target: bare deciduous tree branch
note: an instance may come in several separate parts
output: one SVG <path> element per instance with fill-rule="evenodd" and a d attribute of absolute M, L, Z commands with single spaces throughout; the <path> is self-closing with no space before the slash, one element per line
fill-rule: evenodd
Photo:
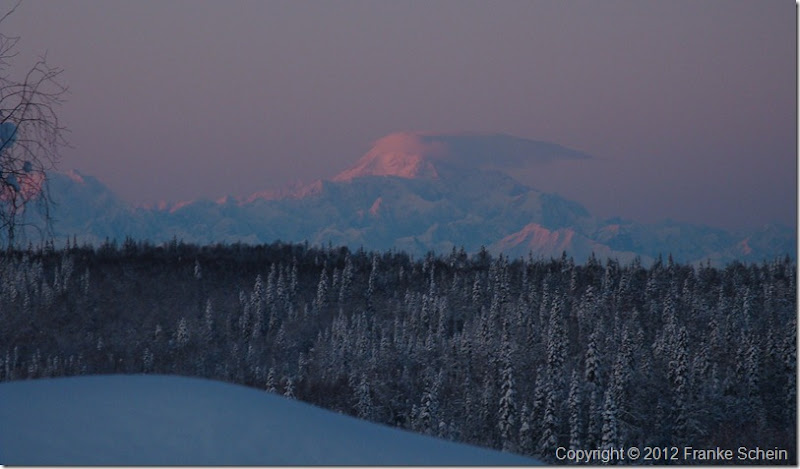
<path fill-rule="evenodd" d="M 60 149 L 68 144 L 65 138 L 66 129 L 60 122 L 57 111 L 62 104 L 67 89 L 59 79 L 64 69 L 51 66 L 43 55 L 17 80 L 12 64 L 18 53 L 17 48 L 20 38 L 0 33 L 0 237 L 9 249 L 15 246 L 20 229 L 29 226 L 34 227 L 43 238 L 52 235 L 51 210 L 53 203 L 49 193 L 48 180 L 48 171 L 55 169 L 60 159 Z M 8 19 L 19 5 L 19 0 L 9 11 L 0 15 L 0 24 Z M 30 215 L 37 214 L 40 219 L 38 223 Z"/>

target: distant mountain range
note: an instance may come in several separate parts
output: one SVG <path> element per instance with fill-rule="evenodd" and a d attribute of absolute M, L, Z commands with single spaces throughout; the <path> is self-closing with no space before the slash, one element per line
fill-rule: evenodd
<path fill-rule="evenodd" d="M 722 264 L 735 260 L 758 261 L 786 255 L 796 258 L 796 228 L 772 225 L 748 232 L 732 232 L 711 227 L 668 221 L 651 225 L 617 218 L 604 220 L 593 216 L 580 204 L 521 184 L 510 175 L 516 167 L 555 159 L 583 159 L 591 156 L 556 144 L 497 134 L 461 133 L 444 134 L 404 132 L 381 138 L 355 165 L 328 179 L 257 193 L 247 197 L 159 204 L 135 207 L 124 202 L 94 177 L 75 171 L 51 174 L 50 189 L 56 205 L 54 230 L 58 239 L 75 236 L 79 242 L 101 243 L 106 239 L 148 239 L 157 243 L 175 238 L 198 243 L 234 242 L 269 243 L 276 241 L 345 245 L 354 248 L 403 250 L 420 256 L 431 250 L 443 253 L 462 247 L 468 252 L 476 252 L 483 247 L 493 253 L 503 253 L 509 256 L 559 257 L 564 250 L 578 262 L 583 262 L 593 253 L 599 259 L 616 258 L 625 263 L 639 255 L 643 263 L 671 253 L 676 261 Z"/>

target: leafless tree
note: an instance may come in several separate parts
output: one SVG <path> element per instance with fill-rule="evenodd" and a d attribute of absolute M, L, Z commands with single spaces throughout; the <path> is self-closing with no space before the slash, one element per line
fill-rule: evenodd
<path fill-rule="evenodd" d="M 0 237 L 10 250 L 14 247 L 21 228 L 29 226 L 34 227 L 43 238 L 52 236 L 51 208 L 53 204 L 48 187 L 48 172 L 56 168 L 60 158 L 60 151 L 67 143 L 65 136 L 66 130 L 59 120 L 57 112 L 68 89 L 59 80 L 63 70 L 48 63 L 46 56 L 40 56 L 31 67 L 20 71 L 11 66 L 18 54 L 17 47 L 21 37 L 4 35 L 2 26 L 19 6 L 21 0 L 5 12 L 0 11 Z"/>

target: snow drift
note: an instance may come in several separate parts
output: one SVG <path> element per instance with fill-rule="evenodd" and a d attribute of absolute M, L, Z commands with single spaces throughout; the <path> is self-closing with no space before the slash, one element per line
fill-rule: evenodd
<path fill-rule="evenodd" d="M 540 462 L 519 456 L 445 441 L 363 421 L 254 389 L 232 384 L 186 377 L 143 375 L 111 375 L 7 382 L 0 385 L 0 463 L 11 465 L 532 465 Z"/>

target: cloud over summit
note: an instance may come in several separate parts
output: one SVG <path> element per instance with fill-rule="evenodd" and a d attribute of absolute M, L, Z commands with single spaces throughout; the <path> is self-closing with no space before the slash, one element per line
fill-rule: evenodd
<path fill-rule="evenodd" d="M 372 148 L 352 167 L 336 175 L 333 179 L 337 181 L 344 181 L 363 176 L 394 176 L 408 178 L 438 178 L 443 166 L 454 167 L 508 170 L 540 164 L 560 159 L 588 159 L 590 155 L 552 143 L 522 138 L 500 133 L 462 132 L 443 133 L 425 132 L 397 132 L 386 136 L 376 141 Z"/>

